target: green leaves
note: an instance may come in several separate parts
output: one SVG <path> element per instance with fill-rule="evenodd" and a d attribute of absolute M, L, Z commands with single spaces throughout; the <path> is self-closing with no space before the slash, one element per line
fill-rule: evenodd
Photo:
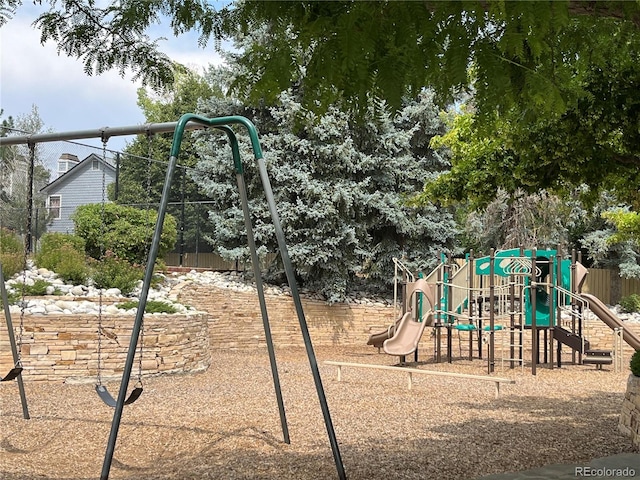
<path fill-rule="evenodd" d="M 595 49 L 589 60 L 578 54 L 579 48 L 571 47 L 573 58 L 565 58 L 550 71 L 545 67 L 537 67 L 535 74 L 524 78 L 522 104 L 488 114 L 480 112 L 468 113 L 456 120 L 451 131 L 436 144 L 451 150 L 452 170 L 426 186 L 423 198 L 452 202 L 470 199 L 472 208 L 483 208 L 491 202 L 500 188 L 510 194 L 520 189 L 530 194 L 546 190 L 562 195 L 587 184 L 583 199 L 592 201 L 605 189 L 613 191 L 620 200 L 637 208 L 640 202 L 637 186 L 640 182 L 640 129 L 640 97 L 637 86 L 640 82 L 640 35 L 626 26 L 604 18 L 580 23 L 573 22 L 555 43 L 562 46 L 580 36 Z M 479 91 L 476 100 L 481 103 L 491 101 L 486 92 Z M 549 72 L 549 81 L 535 80 L 545 71 Z M 490 84 L 488 79 L 478 77 L 476 84 Z"/>
<path fill-rule="evenodd" d="M 616 209 L 618 210 L 604 212 L 602 216 L 616 227 L 616 231 L 609 241 L 611 243 L 620 243 L 631 240 L 640 248 L 640 214 L 622 209 Z"/>
<path fill-rule="evenodd" d="M 148 211 L 119 205 L 112 203 L 83 205 L 77 208 L 73 216 L 76 235 L 85 239 L 86 243 L 85 249 L 87 254 L 96 259 L 100 259 L 108 250 L 117 258 L 125 260 L 132 264 L 141 264 L 145 262 L 157 218 L 157 212 Z M 177 235 L 176 220 L 172 215 L 165 215 L 158 255 L 161 259 L 175 244 Z"/>
<path fill-rule="evenodd" d="M 13 18 L 13 15 L 15 15 L 17 8 L 22 4 L 22 0 L 0 0 L 0 27 Z"/>
<path fill-rule="evenodd" d="M 90 0 L 63 0 L 59 3 L 51 1 L 51 9 L 37 18 L 34 25 L 41 30 L 41 43 L 51 40 L 57 43 L 59 52 L 82 60 L 86 75 L 98 75 L 115 68 L 122 76 L 128 71 L 133 72 L 133 79 L 138 80 L 157 91 L 163 91 L 174 82 L 174 67 L 170 58 L 159 50 L 159 39 L 151 39 L 146 33 L 150 26 L 159 22 L 161 18 L 168 17 L 173 33 L 177 35 L 195 29 L 202 31 L 199 42 L 200 46 L 205 46 L 210 35 L 221 35 L 220 28 L 222 17 L 217 16 L 215 11 L 205 0 L 174 0 L 167 2 L 160 0 L 129 0 L 107 4 L 105 8 L 99 8 Z M 9 0 L 9 6 L 17 4 L 16 0 Z"/>

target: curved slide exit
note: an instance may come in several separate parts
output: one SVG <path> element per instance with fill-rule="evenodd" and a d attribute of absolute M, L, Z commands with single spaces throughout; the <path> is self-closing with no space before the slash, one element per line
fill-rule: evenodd
<path fill-rule="evenodd" d="M 621 328 L 623 333 L 623 338 L 625 342 L 637 351 L 640 350 L 640 338 L 627 328 L 625 328 L 624 323 L 599 299 L 593 295 L 584 293 L 580 297 L 588 302 L 589 309 L 601 320 L 612 329 Z"/>
<path fill-rule="evenodd" d="M 426 326 L 431 326 L 434 320 L 433 313 L 433 306 L 435 302 L 435 287 L 422 278 L 407 284 L 407 290 L 409 310 L 397 319 L 395 323 L 383 331 L 370 335 L 367 345 L 372 345 L 377 348 L 383 348 L 385 353 L 396 356 L 405 356 L 413 353 L 416 349 Z M 429 312 L 420 319 L 416 311 L 418 309 L 413 300 L 414 295 L 422 293 L 429 304 Z"/>
<path fill-rule="evenodd" d="M 432 325 L 433 321 L 433 312 L 429 312 L 426 319 L 421 322 L 415 321 L 412 317 L 412 311 L 405 313 L 397 328 L 394 336 L 384 341 L 383 346 L 385 353 L 396 356 L 405 356 L 411 354 L 417 349 L 419 341 L 426 326 Z"/>
<path fill-rule="evenodd" d="M 403 314 L 395 323 L 391 325 L 385 330 L 377 333 L 371 334 L 368 340 L 367 345 L 371 345 L 379 349 L 383 347 L 384 341 L 394 336 L 404 316 Z"/>

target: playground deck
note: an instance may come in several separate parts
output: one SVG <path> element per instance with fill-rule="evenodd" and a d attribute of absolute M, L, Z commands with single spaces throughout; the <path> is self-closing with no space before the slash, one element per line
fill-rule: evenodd
<path fill-rule="evenodd" d="M 316 352 L 348 479 L 473 479 L 487 475 L 530 469 L 557 463 L 589 464 L 590 459 L 632 451 L 630 442 L 616 430 L 628 372 L 599 371 L 591 366 L 568 366 L 560 370 L 538 369 L 538 376 L 496 369 L 496 376 L 516 379 L 516 383 L 503 385 L 499 399 L 494 399 L 494 382 L 474 381 L 465 378 L 427 375 L 414 375 L 412 389 L 406 389 L 406 377 L 381 369 L 350 369 L 338 383 L 335 366 L 323 364 L 327 361 L 392 365 L 396 359 L 364 346 L 360 349 L 317 348 Z M 110 478 L 172 480 L 213 478 L 323 480 L 337 477 L 304 349 L 276 350 L 292 444 L 284 445 L 266 352 L 213 352 L 210 370 L 200 374 L 147 378 L 142 398 L 125 410 Z M 113 411 L 102 404 L 91 385 L 25 384 L 32 418 L 23 421 L 16 383 L 0 384 L 0 476 L 3 480 L 99 478 Z M 486 366 L 480 361 L 457 360 L 454 364 L 423 364 L 415 367 L 471 375 L 484 375 Z"/>

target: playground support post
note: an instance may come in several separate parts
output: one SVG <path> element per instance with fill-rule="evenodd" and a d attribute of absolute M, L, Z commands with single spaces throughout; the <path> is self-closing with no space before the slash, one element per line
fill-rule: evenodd
<path fill-rule="evenodd" d="M 549 368 L 554 369 L 555 360 L 553 356 L 554 352 L 553 344 L 555 332 L 554 326 L 562 326 L 562 311 L 561 300 L 564 301 L 559 295 L 554 292 L 555 304 L 555 314 L 553 323 L 550 324 L 550 344 L 549 342 L 550 357 Z M 561 253 L 561 246 L 558 244 L 556 259 L 557 264 L 556 269 L 556 281 L 555 285 L 559 285 L 562 286 L 562 265 L 563 257 Z"/>
<path fill-rule="evenodd" d="M 291 292 L 292 297 L 305 345 L 310 366 L 323 416 L 339 479 L 345 480 L 346 476 L 327 402 L 317 362 L 297 285 L 294 269 L 288 254 L 288 250 L 276 206 L 264 159 L 261 153 L 256 158 L 265 196 L 269 207 L 284 268 Z M 254 139 L 257 143 L 257 132 Z"/>
<path fill-rule="evenodd" d="M 509 276 L 509 306 L 510 304 L 509 312 L 510 322 L 509 345 L 510 365 L 510 369 L 515 369 L 515 364 L 514 360 L 515 356 L 515 330 L 514 332 L 515 326 L 515 276 L 512 272 Z"/>
<path fill-rule="evenodd" d="M 536 324 L 536 290 L 537 286 L 536 269 L 536 249 L 534 248 L 531 253 L 531 284 L 530 289 L 531 319 L 531 329 L 532 337 L 531 341 L 532 349 L 531 356 L 532 354 L 532 367 L 531 371 L 532 375 L 537 375 L 536 371 L 538 359 L 538 332 Z"/>
<path fill-rule="evenodd" d="M 495 366 L 494 350 L 495 344 L 495 270 L 495 249 L 491 249 L 490 254 L 489 294 L 489 336 L 487 362 L 488 373 L 490 374 L 494 372 Z"/>
<path fill-rule="evenodd" d="M 435 320 L 436 336 L 435 340 L 436 344 L 435 349 L 435 359 L 436 363 L 441 363 L 441 332 L 443 309 L 442 299 L 443 295 L 443 267 L 437 269 L 436 288 L 436 298 L 437 312 L 434 316 Z"/>
<path fill-rule="evenodd" d="M 474 253 L 472 248 L 469 253 L 468 262 L 469 266 L 468 267 L 468 313 L 469 317 L 468 322 L 473 324 L 474 306 L 474 286 L 473 282 L 474 280 Z M 468 334 L 469 336 L 469 360 L 472 361 L 473 359 L 473 332 L 470 330 Z"/>
<path fill-rule="evenodd" d="M 250 214 L 246 185 L 244 178 L 244 169 L 241 161 L 237 139 L 233 131 L 228 127 L 217 127 L 226 133 L 231 145 L 236 173 L 236 179 L 243 211 L 244 220 L 248 243 L 251 256 L 252 264 L 263 324 L 274 386 L 283 434 L 283 440 L 286 444 L 290 444 L 290 438 L 277 366 L 275 351 L 273 343 L 260 268 L 259 259 L 257 253 Z"/>
<path fill-rule="evenodd" d="M 583 327 L 584 329 L 582 310 L 582 304 L 579 304 L 580 314 L 578 317 L 578 335 L 583 338 Z M 582 263 L 582 252 L 578 250 L 577 255 L 577 261 L 578 263 Z M 582 364 L 582 355 L 580 355 L 579 359 L 579 363 Z M 582 293 L 580 289 L 579 291 L 579 288 L 577 293 Z"/>
<path fill-rule="evenodd" d="M 452 304 L 453 300 L 452 267 L 452 260 L 449 252 L 447 255 L 447 262 L 445 266 L 445 271 L 447 282 L 446 286 L 447 292 L 447 309 L 448 311 L 445 317 L 447 332 L 447 359 L 448 363 L 452 363 L 453 360 L 452 355 L 452 328 L 453 316 L 451 313 L 452 308 L 456 306 Z"/>
<path fill-rule="evenodd" d="M 577 299 L 575 294 L 578 294 L 576 286 L 577 286 L 576 254 L 576 250 L 572 248 L 571 259 L 571 264 L 570 268 L 571 276 L 571 290 L 570 290 L 573 295 L 571 297 L 571 314 L 572 332 L 576 332 L 576 316 L 575 314 L 578 307 Z M 575 364 L 576 362 L 576 353 L 574 349 L 571 349 L 572 363 Z"/>

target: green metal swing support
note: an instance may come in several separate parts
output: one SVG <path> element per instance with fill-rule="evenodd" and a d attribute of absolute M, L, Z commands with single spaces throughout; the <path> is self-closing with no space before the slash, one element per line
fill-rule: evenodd
<path fill-rule="evenodd" d="M 298 319 L 333 455 L 339 479 L 344 480 L 346 476 L 310 336 L 292 265 L 278 214 L 274 197 L 255 126 L 246 117 L 236 116 L 209 118 L 189 113 L 181 117 L 175 127 L 172 146 L 163 191 L 158 210 L 158 216 L 147 262 L 139 304 L 133 328 L 115 409 L 100 479 L 108 480 L 113 457 L 137 345 L 148 295 L 153 275 L 153 268 L 157 258 L 164 219 L 167 208 L 170 188 L 177 162 L 183 136 L 188 124 L 198 124 L 205 128 L 214 128 L 226 134 L 231 146 L 237 182 L 240 194 L 245 223 L 267 343 L 285 443 L 289 443 L 289 436 L 269 324 L 257 253 L 250 219 L 243 165 L 240 156 L 238 142 L 231 126 L 236 125 L 246 128 L 249 135 L 255 159 L 275 230 L 277 241 Z"/>

